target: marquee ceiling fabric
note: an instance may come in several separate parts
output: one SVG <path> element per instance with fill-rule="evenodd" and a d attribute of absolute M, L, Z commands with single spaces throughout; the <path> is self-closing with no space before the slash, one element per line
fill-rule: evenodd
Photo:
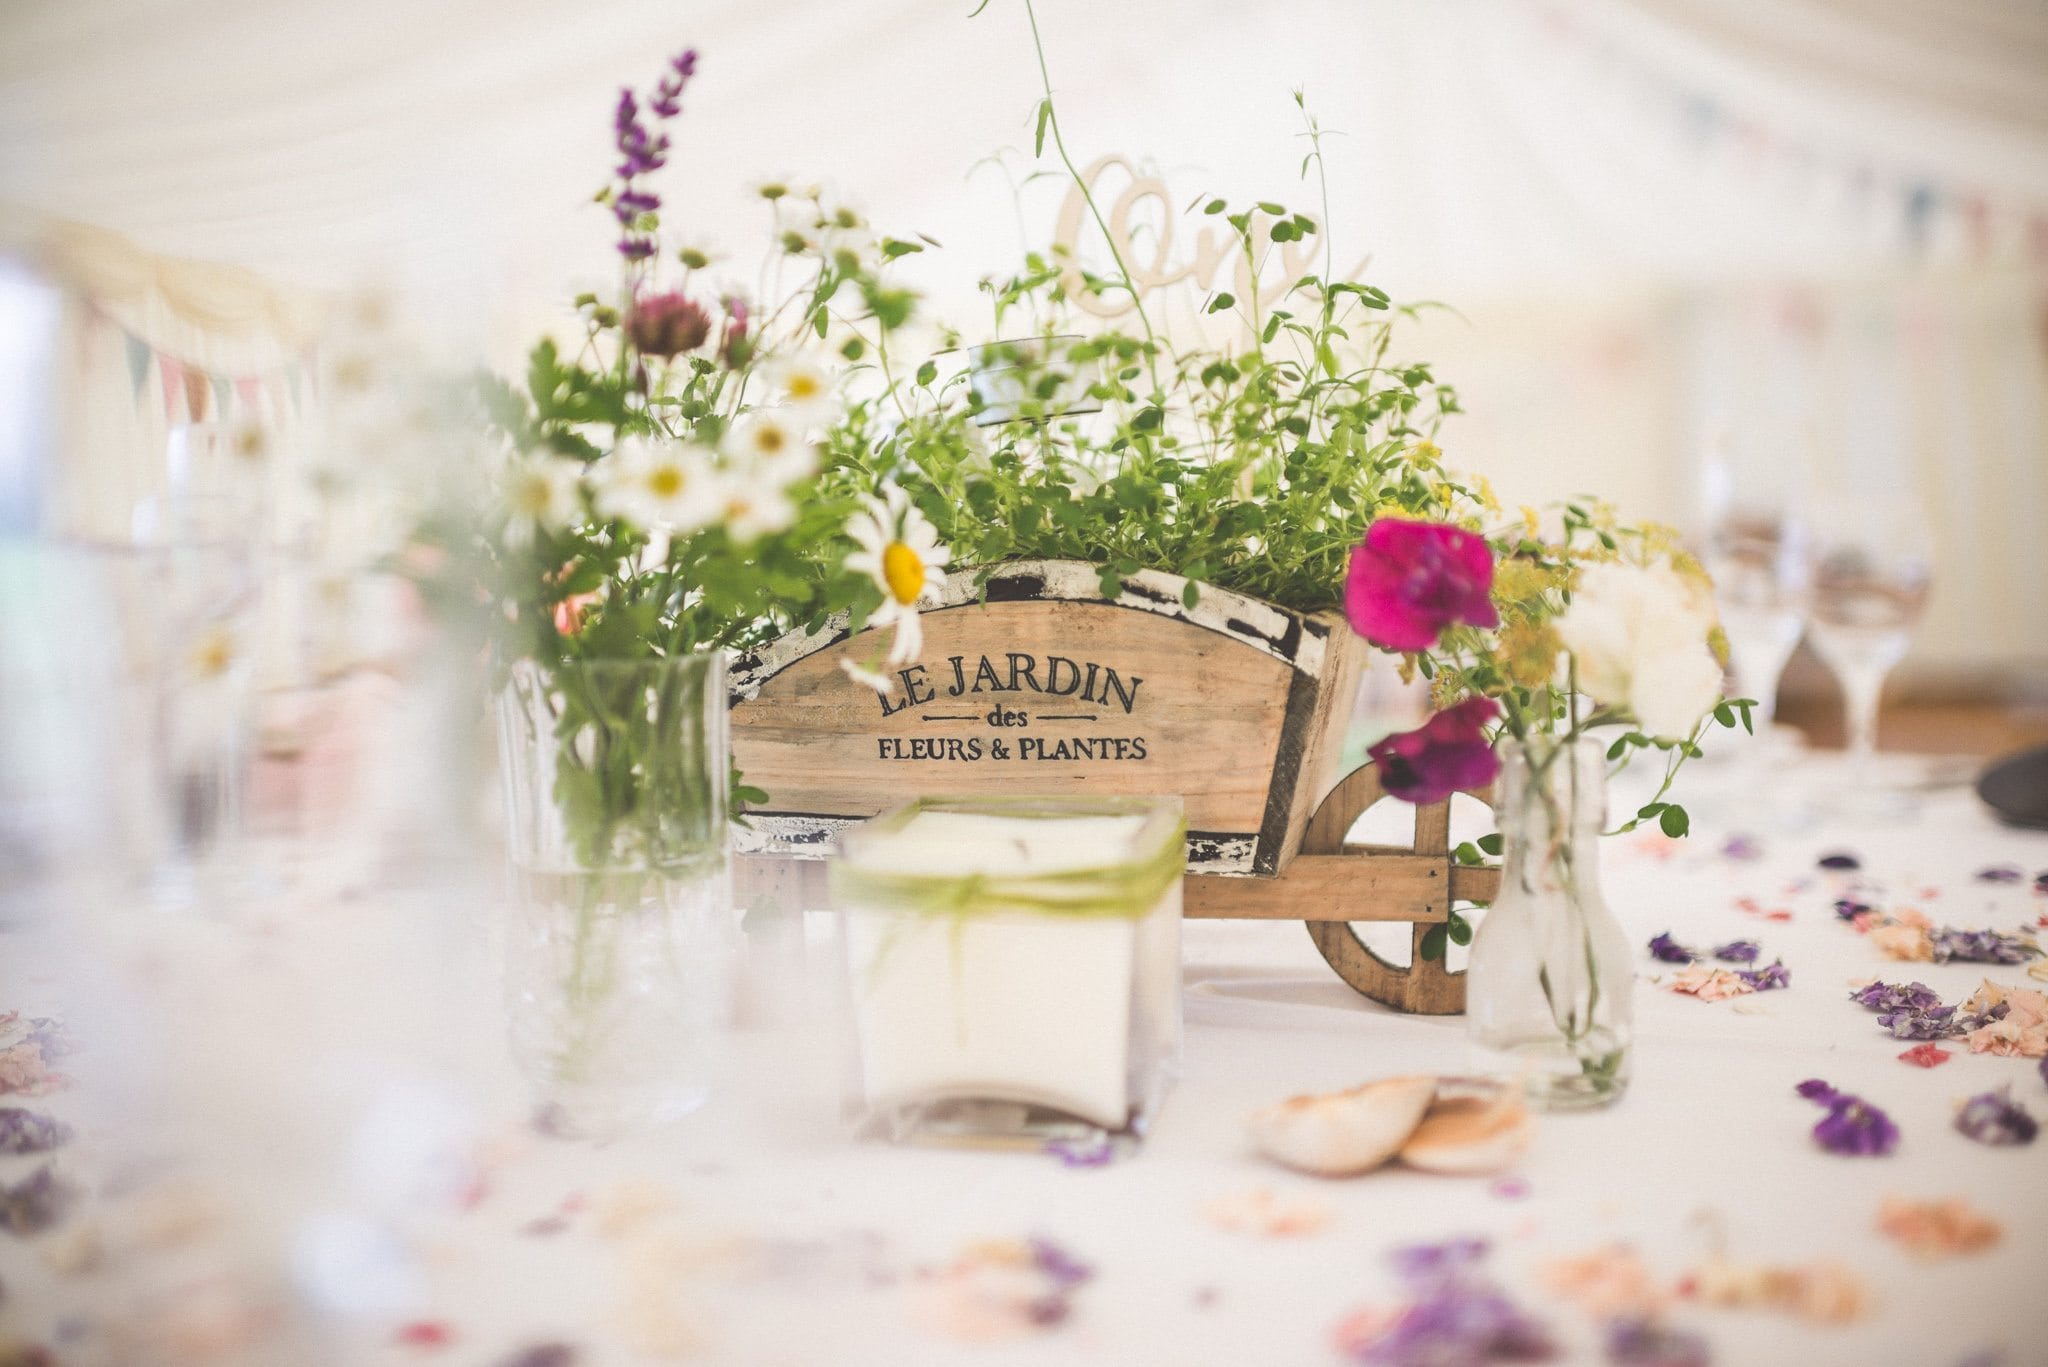
<path fill-rule="evenodd" d="M 587 200 L 608 166 L 609 108 L 619 83 L 649 81 L 667 53 L 691 43 L 704 55 L 663 185 L 676 227 L 734 253 L 729 269 L 751 273 L 760 210 L 745 187 L 766 172 L 821 179 L 856 198 L 886 229 L 929 231 L 948 247 L 917 263 L 928 291 L 971 310 L 974 279 L 1008 264 L 1019 247 L 1019 216 L 1000 175 L 977 161 L 1007 147 L 1010 175 L 1026 172 L 1037 77 L 1020 0 L 996 0 L 976 19 L 965 0 L 782 0 L 684 6 L 661 0 L 566 6 L 555 0 L 96 0 L 13 0 L 0 11 L 0 202 L 125 233 L 153 251 L 235 265 L 295 286 L 338 287 L 365 274 L 432 288 L 446 306 L 550 298 L 605 269 L 606 222 Z M 1041 1 L 1040 10 L 1066 130 L 1079 158 L 1122 153 L 1161 173 L 1180 202 L 1209 191 L 1315 206 L 1294 175 L 1302 145 L 1289 91 L 1299 84 L 1329 129 L 1334 250 L 1402 294 L 1454 298 L 1541 295 L 1753 272 L 1839 270 L 1867 257 L 2009 251 L 2048 226 L 2048 9 L 2027 0 L 1555 0 L 1294 0 L 1280 4 Z M 1023 194 L 1024 233 L 1040 242 L 1050 233 L 1060 190 L 1042 181 Z"/>

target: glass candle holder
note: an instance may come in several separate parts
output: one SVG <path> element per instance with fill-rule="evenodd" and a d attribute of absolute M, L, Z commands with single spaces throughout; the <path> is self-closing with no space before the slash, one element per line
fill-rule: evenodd
<path fill-rule="evenodd" d="M 1178 798 L 921 799 L 848 832 L 830 874 L 835 900 L 845 918 L 859 1069 L 850 1107 L 860 1133 L 904 1141 L 1037 1145 L 1050 1140 L 1140 1136 L 1157 1106 L 1180 1045 L 1179 939 L 1186 826 Z"/>

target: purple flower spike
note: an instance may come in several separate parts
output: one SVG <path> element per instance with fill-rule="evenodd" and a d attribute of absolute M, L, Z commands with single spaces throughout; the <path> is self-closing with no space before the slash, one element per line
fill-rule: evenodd
<path fill-rule="evenodd" d="M 1617 1367 L 1707 1367 L 1711 1360 L 1707 1342 L 1697 1334 L 1660 1325 L 1652 1320 L 1639 1317 L 1622 1317 L 1609 1322 L 1606 1340 L 1607 1361 Z"/>
<path fill-rule="evenodd" d="M 1720 961 L 1734 963 L 1755 963 L 1760 956 L 1760 945 L 1757 941 L 1742 939 L 1718 947 L 1713 950 L 1713 957 Z"/>
<path fill-rule="evenodd" d="M 1679 944 L 1673 939 L 1668 931 L 1653 938 L 1648 945 L 1649 951 L 1654 958 L 1667 963 L 1688 964 L 1695 962 L 1700 956 L 1696 951 Z"/>
<path fill-rule="evenodd" d="M 1954 1123 L 1957 1130 L 1980 1143 L 1997 1146 L 2030 1144 L 2036 1138 L 2038 1124 L 2023 1107 L 2012 1099 L 2009 1086 L 1972 1097 L 1959 1109 Z"/>
<path fill-rule="evenodd" d="M 2018 883 L 2024 875 L 2018 867 L 2011 865 L 2000 865 L 1988 867 L 1978 870 L 1974 876 L 1978 881 L 1994 883 Z"/>
<path fill-rule="evenodd" d="M 1822 857 L 1817 861 L 1820 868 L 1839 871 L 1856 870 L 1861 868 L 1860 858 L 1845 852 L 1833 852 Z"/>

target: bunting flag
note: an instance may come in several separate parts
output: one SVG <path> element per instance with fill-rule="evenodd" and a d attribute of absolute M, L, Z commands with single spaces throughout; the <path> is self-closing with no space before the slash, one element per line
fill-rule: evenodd
<path fill-rule="evenodd" d="M 1885 164 L 1886 152 L 1827 147 L 1826 140 L 1801 130 L 1776 128 L 1747 111 L 1729 108 L 1717 94 L 1700 87 L 1624 39 L 1602 30 L 1561 6 L 1551 5 L 1541 12 L 1546 33 L 1581 45 L 1599 66 L 1623 80 L 1646 101 L 1664 106 L 1683 143 L 1700 156 L 1731 145 L 1751 170 L 1777 161 L 1807 180 L 1833 175 L 1846 185 L 1855 212 L 1867 212 L 1880 205 L 1897 216 L 1899 241 L 1917 255 L 1954 243 L 1979 259 L 2015 249 L 2048 262 L 2048 205 L 2011 198 L 2000 199 L 1979 186 L 1951 183 L 1943 167 L 1903 163 Z"/>
<path fill-rule="evenodd" d="M 157 375 L 165 423 L 223 421 L 238 416 L 274 419 L 303 408 L 303 391 L 310 382 L 302 363 L 290 362 L 281 370 L 238 376 L 211 372 L 159 351 L 107 315 L 93 308 L 88 314 L 87 331 L 103 328 L 116 329 L 121 337 L 130 392 L 136 403 L 141 404 L 152 373 Z"/>

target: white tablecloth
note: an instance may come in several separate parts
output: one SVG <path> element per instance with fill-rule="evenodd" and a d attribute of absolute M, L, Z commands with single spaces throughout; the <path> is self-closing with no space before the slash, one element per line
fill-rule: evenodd
<path fill-rule="evenodd" d="M 1728 858 L 1714 828 L 1680 844 L 1647 834 L 1608 841 L 1605 888 L 1638 946 L 1664 929 L 1694 945 L 1752 936 L 1791 969 L 1791 989 L 1710 1004 L 1656 986 L 1668 968 L 1641 955 L 1633 1086 L 1618 1106 L 1545 1118 L 1512 1183 L 1389 1170 L 1349 1181 L 1314 1181 L 1271 1168 L 1248 1151 L 1243 1118 L 1262 1103 L 1396 1073 L 1465 1069 L 1462 1020 L 1405 1017 L 1355 997 L 1322 966 L 1298 923 L 1186 926 L 1187 1040 L 1181 1075 L 1141 1152 L 1100 1168 L 1067 1168 L 1051 1156 L 852 1146 L 831 1120 L 832 1052 L 803 1028 L 757 1029 L 738 1038 L 733 1082 L 698 1115 L 659 1133 L 602 1146 L 544 1138 L 527 1128 L 491 991 L 460 950 L 462 916 L 425 894 L 278 902 L 232 921 L 132 924 L 83 962 L 22 931 L 0 938 L 0 1008 L 63 1014 L 80 1046 L 72 1089 L 22 1103 L 72 1118 L 82 1131 L 56 1162 L 104 1194 L 58 1228 L 29 1241 L 0 1233 L 0 1325 L 77 1363 L 144 1361 L 177 1345 L 254 1336 L 244 1353 L 194 1361 L 492 1364 L 545 1342 L 570 1345 L 581 1362 L 856 1363 L 1336 1364 L 1333 1329 L 1349 1313 L 1400 1302 L 1388 1249 L 1470 1233 L 1491 1239 L 1498 1280 L 1557 1333 L 1570 1361 L 1598 1361 L 1599 1326 L 1541 1286 L 1546 1262 L 1624 1241 L 1670 1286 L 1715 1245 L 1739 1260 L 1846 1262 L 1870 1288 L 1868 1313 L 1846 1326 L 1677 1300 L 1669 1322 L 1707 1335 L 1718 1364 L 2048 1362 L 2048 1144 L 1987 1148 L 1951 1128 L 1957 1100 L 2004 1083 L 2039 1117 L 2048 1095 L 2034 1060 L 1969 1055 L 1923 1070 L 1846 995 L 1852 978 L 1920 979 L 1957 1002 L 1984 977 L 2031 987 L 2023 968 L 1890 963 L 1831 910 L 1839 879 L 1815 869 L 1821 853 L 1853 851 L 1885 906 L 1920 906 L 1937 923 L 2016 930 L 2048 911 L 2032 880 L 2048 863 L 2048 837 L 2002 830 L 1956 791 L 1895 826 L 1758 836 L 1760 859 Z M 1046 1236 L 1094 1269 L 1061 1324 L 971 1349 L 931 1322 L 929 1272 L 979 1241 Z M 1926 1263 L 1877 1233 L 1880 1201 L 1962 1196 L 2005 1226 L 1989 1252 Z M 1881 1104 L 1904 1132 L 1889 1158 L 1833 1156 L 1809 1137 L 1822 1112 L 1792 1089 L 1812 1076 Z M 1258 1187 L 1329 1217 L 1316 1232 L 1279 1238 L 1218 1228 L 1204 1208 Z M 79 1227 L 101 1230 L 98 1270 L 53 1269 L 81 1260 Z M 2006 862 L 2025 871 L 2018 884 L 1978 881 L 1979 869 Z M 0 1179 L 19 1180 L 37 1160 L 0 1157 Z"/>

